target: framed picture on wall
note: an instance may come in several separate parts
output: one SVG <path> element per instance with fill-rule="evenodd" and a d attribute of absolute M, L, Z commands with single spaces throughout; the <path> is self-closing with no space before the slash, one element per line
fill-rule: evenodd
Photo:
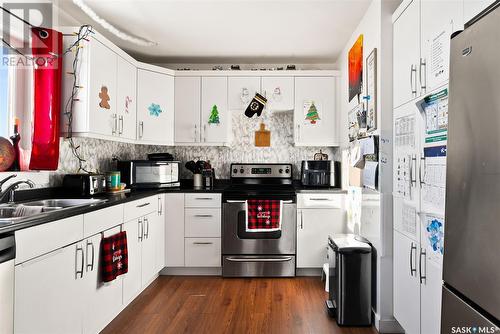
<path fill-rule="evenodd" d="M 363 35 L 361 34 L 353 45 L 349 51 L 348 56 L 348 74 L 349 102 L 355 97 L 360 95 L 362 92 L 363 68 Z"/>
<path fill-rule="evenodd" d="M 366 114 L 367 122 L 366 126 L 367 132 L 374 131 L 377 127 L 377 50 L 375 47 L 370 54 L 366 59 L 366 97 L 367 95 L 366 104 Z"/>

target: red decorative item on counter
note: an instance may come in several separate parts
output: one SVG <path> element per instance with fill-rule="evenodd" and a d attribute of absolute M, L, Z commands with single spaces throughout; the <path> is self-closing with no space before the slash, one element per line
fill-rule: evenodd
<path fill-rule="evenodd" d="M 59 154 L 60 121 L 61 107 L 61 91 L 62 59 L 63 46 L 62 39 L 62 33 L 51 29 L 35 27 L 31 28 L 32 36 L 32 54 L 34 58 L 34 110 L 33 121 L 32 150 L 29 168 L 32 170 L 56 170 L 58 166 Z"/>

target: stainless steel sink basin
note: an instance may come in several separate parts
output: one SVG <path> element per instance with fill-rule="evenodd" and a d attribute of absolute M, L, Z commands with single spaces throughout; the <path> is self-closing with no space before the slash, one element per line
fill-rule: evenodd
<path fill-rule="evenodd" d="M 105 202 L 105 199 L 49 199 L 45 200 L 41 200 L 22 203 L 12 203 L 0 205 L 0 225 L 5 224 L 14 223 L 24 218 L 46 213 L 82 206 L 95 204 Z M 15 209 L 22 205 L 28 207 L 41 207 L 41 212 L 36 210 L 30 212 L 30 210 L 24 210 L 21 215 Z"/>
<path fill-rule="evenodd" d="M 48 200 L 30 201 L 32 202 L 21 203 L 22 205 L 29 206 L 38 206 L 52 208 L 64 208 L 81 206 L 95 204 L 107 201 L 103 199 L 46 199 Z"/>

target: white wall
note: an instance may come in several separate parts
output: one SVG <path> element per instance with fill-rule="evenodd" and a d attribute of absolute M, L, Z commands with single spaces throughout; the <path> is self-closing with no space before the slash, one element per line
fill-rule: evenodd
<path fill-rule="evenodd" d="M 349 149 L 347 120 L 348 114 L 358 103 L 357 98 L 348 102 L 348 52 L 360 34 L 363 34 L 363 68 L 366 69 L 366 59 L 373 49 L 377 48 L 377 129 L 372 133 L 380 136 L 379 173 L 379 192 L 371 191 L 356 187 L 348 187 L 349 229 L 354 233 L 358 233 L 368 238 L 374 245 L 376 274 L 374 278 L 376 291 L 374 296 L 373 307 L 375 314 L 375 325 L 380 332 L 385 333 L 402 331 L 393 317 L 392 284 L 392 133 L 392 25 L 391 16 L 393 12 L 402 1 L 396 0 L 373 0 L 342 52 L 336 66 L 341 73 L 339 98 L 341 147 L 344 151 Z M 363 81 L 366 81 L 366 73 L 363 73 Z"/>

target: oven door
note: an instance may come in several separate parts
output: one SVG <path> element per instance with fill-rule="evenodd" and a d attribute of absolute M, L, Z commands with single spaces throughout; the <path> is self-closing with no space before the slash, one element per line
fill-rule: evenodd
<path fill-rule="evenodd" d="M 295 255 L 296 251 L 296 204 L 291 201 L 283 201 L 282 223 L 282 227 L 280 231 L 268 232 L 246 232 L 246 213 L 244 200 L 226 200 L 223 205 L 223 224 L 222 237 L 223 241 L 222 252 L 225 255 Z"/>

